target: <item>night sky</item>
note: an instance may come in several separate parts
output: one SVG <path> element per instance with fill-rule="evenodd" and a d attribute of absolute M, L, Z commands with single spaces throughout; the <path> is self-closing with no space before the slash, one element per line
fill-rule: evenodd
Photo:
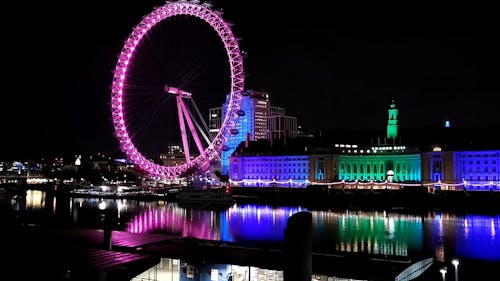
<path fill-rule="evenodd" d="M 449 119 L 453 126 L 467 128 L 500 127 L 499 66 L 498 20 L 494 7 L 470 6 L 379 6 L 367 7 L 360 4 L 347 7 L 331 2 L 327 8 L 322 1 L 278 2 L 282 7 L 269 7 L 266 1 L 215 1 L 213 7 L 224 10 L 224 18 L 234 23 L 233 32 L 241 39 L 240 48 L 249 54 L 245 61 L 246 85 L 248 89 L 269 91 L 272 104 L 285 107 L 290 115 L 297 116 L 300 124 L 307 128 L 370 130 L 384 128 L 391 97 L 395 97 L 400 113 L 401 128 L 419 128 L 440 126 Z M 9 50 L 3 53 L 4 86 L 0 99 L 1 141 L 0 158 L 35 156 L 46 153 L 119 152 L 113 133 L 109 103 L 112 72 L 123 43 L 135 25 L 156 6 L 163 5 L 162 1 L 109 1 L 71 1 L 64 5 L 35 2 L 31 4 L 21 3 L 7 11 L 18 18 L 19 23 L 4 20 L 4 46 Z"/>

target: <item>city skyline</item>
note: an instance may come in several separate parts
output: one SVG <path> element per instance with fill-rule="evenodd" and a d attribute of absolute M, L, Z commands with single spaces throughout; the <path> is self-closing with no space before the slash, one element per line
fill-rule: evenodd
<path fill-rule="evenodd" d="M 497 110 L 499 102 L 499 85 L 494 83 L 500 72 L 495 51 L 499 48 L 493 37 L 494 21 L 487 13 L 477 14 L 473 8 L 462 13 L 441 13 L 448 10 L 419 8 L 413 11 L 401 6 L 399 13 L 385 11 L 383 6 L 369 12 L 336 6 L 328 10 L 320 5 L 289 5 L 275 8 L 258 1 L 213 1 L 213 7 L 224 11 L 224 18 L 234 23 L 233 32 L 241 39 L 239 47 L 249 55 L 245 58 L 246 88 L 270 92 L 272 104 L 285 107 L 290 115 L 297 116 L 300 124 L 309 128 L 374 130 L 385 130 L 387 109 L 393 96 L 399 109 L 402 129 L 445 125 L 444 120 L 450 120 L 453 126 L 467 128 L 500 127 Z M 49 4 L 28 9 L 26 22 L 32 29 L 16 28 L 13 32 L 13 56 L 6 60 L 13 76 L 7 83 L 6 89 L 16 89 L 12 94 L 5 90 L 1 100 L 3 108 L 1 115 L 6 139 L 0 151 L 2 155 L 37 153 L 41 152 L 120 151 L 114 136 L 109 103 L 112 72 L 124 41 L 143 16 L 164 3 L 163 1 L 145 1 L 129 3 L 110 1 L 104 4 L 91 1 L 67 6 L 67 13 L 58 13 Z M 70 31 L 63 31 L 62 24 L 67 25 Z"/>

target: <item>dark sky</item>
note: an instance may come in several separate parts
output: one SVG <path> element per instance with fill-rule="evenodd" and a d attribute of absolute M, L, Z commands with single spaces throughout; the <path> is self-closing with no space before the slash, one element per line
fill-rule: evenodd
<path fill-rule="evenodd" d="M 233 31 L 241 39 L 240 47 L 248 53 L 245 63 L 247 88 L 269 91 L 273 104 L 285 107 L 289 114 L 297 116 L 300 124 L 310 128 L 355 128 L 361 130 L 382 128 L 386 125 L 387 108 L 393 95 L 400 110 L 401 127 L 408 128 L 438 126 L 449 120 L 457 127 L 472 128 L 488 126 L 500 127 L 500 109 L 498 18 L 493 7 L 468 6 L 367 6 L 361 3 L 346 7 L 331 1 L 327 8 L 322 1 L 276 1 L 282 7 L 270 7 L 268 1 L 215 1 L 213 7 L 224 10 L 224 18 L 234 23 Z M 5 45 L 9 51 L 3 52 L 4 86 L 0 99 L 1 137 L 0 158 L 35 155 L 52 152 L 84 152 L 105 151 L 118 152 L 110 117 L 110 84 L 118 53 L 133 27 L 156 6 L 162 5 L 163 1 L 70 1 L 63 5 L 36 2 L 31 4 L 21 3 L 7 11 L 18 18 L 17 22 L 4 19 Z"/>

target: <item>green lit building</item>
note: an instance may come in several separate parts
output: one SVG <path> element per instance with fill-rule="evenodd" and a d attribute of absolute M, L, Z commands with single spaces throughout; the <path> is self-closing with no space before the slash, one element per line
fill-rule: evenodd
<path fill-rule="evenodd" d="M 369 154 L 359 155 L 339 155 L 339 180 L 378 181 L 401 182 L 416 182 L 421 180 L 421 165 L 420 154 L 416 153 L 405 153 L 404 150 L 395 149 L 391 149 L 387 151 Z"/>
<path fill-rule="evenodd" d="M 398 132 L 398 109 L 397 109 L 393 98 L 392 102 L 388 111 L 388 115 L 387 134 L 387 139 L 391 139 L 394 140 L 397 138 Z"/>
<path fill-rule="evenodd" d="M 376 146 L 368 146 L 364 147 L 354 144 L 336 144 L 332 151 L 325 153 L 315 153 L 310 155 L 310 179 L 315 182 L 348 181 L 377 181 L 400 182 L 421 182 L 421 157 L 418 151 L 402 145 L 396 145 L 396 140 L 398 136 L 398 110 L 393 99 L 388 112 L 387 137 L 383 143 Z"/>

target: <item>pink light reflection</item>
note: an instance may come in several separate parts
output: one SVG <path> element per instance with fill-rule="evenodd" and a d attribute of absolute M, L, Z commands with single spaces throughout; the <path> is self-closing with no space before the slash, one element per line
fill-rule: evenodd
<path fill-rule="evenodd" d="M 159 209 L 148 210 L 134 217 L 128 225 L 126 231 L 134 233 L 167 233 L 180 235 L 183 237 L 189 237 L 208 240 L 220 240 L 220 226 L 217 222 L 214 226 L 213 222 L 210 218 L 215 215 L 212 211 L 198 212 L 192 213 L 178 207 L 169 206 Z"/>

